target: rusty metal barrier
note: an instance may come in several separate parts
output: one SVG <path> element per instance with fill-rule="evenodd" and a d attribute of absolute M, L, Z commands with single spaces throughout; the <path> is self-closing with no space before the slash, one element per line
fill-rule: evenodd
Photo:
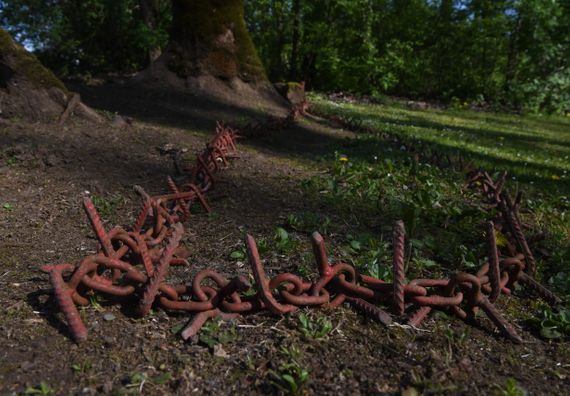
<path fill-rule="evenodd" d="M 502 216 L 497 222 L 489 221 L 486 226 L 488 260 L 475 275 L 458 271 L 448 279 L 414 279 L 407 282 L 404 268 L 406 239 L 404 222 L 395 222 L 393 234 L 393 283 L 362 274 L 354 267 L 345 263 L 331 263 L 322 236 L 317 232 L 311 237 L 318 278 L 311 282 L 291 273 L 279 273 L 272 277 L 267 276 L 254 238 L 247 234 L 245 242 L 254 285 L 241 275 L 229 280 L 211 268 L 196 272 L 191 280 L 182 285 L 172 285 L 167 282 L 169 267 L 173 265 L 190 265 L 178 247 L 184 231 L 181 223 L 189 218 L 191 203 L 199 203 L 206 210 L 210 210 L 203 195 L 214 186 L 214 174 L 229 165 L 229 159 L 235 158 L 237 131 L 218 123 L 215 135 L 197 157 L 195 166 L 185 170 L 190 177 L 189 183 L 179 186 L 168 178 L 169 194 L 151 197 L 140 187 L 135 187 L 144 203 L 130 232 L 118 227 L 107 231 L 90 199 L 84 199 L 84 208 L 100 245 L 98 252 L 83 259 L 78 266 L 67 264 L 48 265 L 41 268 L 49 273 L 55 296 L 75 342 L 87 340 L 87 328 L 81 319 L 77 307 L 88 305 L 87 293 L 97 292 L 120 299 L 138 300 L 136 313 L 140 316 L 146 315 L 154 305 L 168 311 L 196 313 L 180 334 L 186 340 L 197 334 L 206 321 L 213 318 L 233 319 L 239 316 L 264 310 L 280 316 L 303 307 L 336 307 L 346 302 L 363 314 L 385 325 L 391 324 L 393 319 L 381 306 L 389 308 L 397 319 L 415 327 L 420 325 L 434 309 L 445 310 L 468 322 L 475 321 L 477 312 L 481 310 L 504 336 L 518 344 L 523 340 L 494 304 L 502 294 L 510 295 L 516 283 L 523 284 L 552 304 L 560 303 L 560 299 L 533 278 L 534 262 L 523 233 L 518 215 L 519 197 L 513 202 L 501 191 L 505 180 L 496 183 L 485 173 L 472 174 L 468 186 L 482 186 L 485 198 L 502 210 Z M 502 251 L 497 247 L 495 232 L 506 229 L 511 241 Z"/>

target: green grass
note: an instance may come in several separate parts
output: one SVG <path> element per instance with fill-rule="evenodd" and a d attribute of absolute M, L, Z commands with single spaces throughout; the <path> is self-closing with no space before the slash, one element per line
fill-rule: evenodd
<path fill-rule="evenodd" d="M 413 161 L 408 149 L 411 143 L 425 143 L 433 150 L 472 161 L 497 176 L 504 170 L 510 171 L 506 187 L 513 195 L 519 189 L 525 191 L 523 220 L 531 226 L 527 234 L 546 230 L 548 237 L 539 247 L 551 255 L 537 254 L 541 280 L 565 295 L 570 294 L 570 203 L 568 195 L 570 179 L 570 121 L 563 118 L 545 118 L 462 111 L 429 110 L 425 111 L 410 110 L 396 104 L 384 105 L 334 103 L 317 96 L 312 98 L 313 107 L 319 113 L 342 117 L 345 122 L 366 128 L 353 139 L 341 142 L 323 161 L 328 170 L 303 182 L 306 191 L 340 212 L 348 219 L 353 229 L 344 236 L 345 245 L 337 247 L 336 256 L 341 260 L 352 263 L 364 272 L 389 279 L 391 262 L 391 226 L 395 220 L 404 220 L 409 242 L 407 246 L 408 277 L 440 277 L 459 270 L 474 272 L 486 261 L 485 223 L 495 215 L 482 209 L 480 191 L 463 189 L 466 175 L 456 169 L 437 166 L 424 160 Z"/>
<path fill-rule="evenodd" d="M 336 115 L 365 127 L 370 127 L 378 131 L 406 139 L 411 139 L 428 144 L 442 151 L 474 160 L 477 165 L 489 169 L 499 169 L 508 171 L 511 176 L 524 182 L 539 183 L 548 187 L 563 188 L 567 193 L 570 189 L 570 117 L 523 116 L 462 110 L 413 110 L 394 103 L 386 105 L 347 103 L 335 103 L 320 96 L 313 96 L 311 100 L 314 108 L 320 113 Z"/>

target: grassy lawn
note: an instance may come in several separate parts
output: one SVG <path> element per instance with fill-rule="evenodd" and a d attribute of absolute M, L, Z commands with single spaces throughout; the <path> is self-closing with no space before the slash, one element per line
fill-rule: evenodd
<path fill-rule="evenodd" d="M 314 96 L 311 101 L 319 112 L 327 114 L 335 114 L 350 122 L 382 132 L 408 139 L 413 139 L 434 146 L 439 150 L 473 160 L 475 164 L 489 170 L 495 169 L 508 171 L 511 178 L 556 190 L 570 192 L 570 117 L 523 116 L 462 110 L 413 110 L 397 103 L 389 103 L 385 105 L 349 103 L 336 103 L 328 100 L 321 96 Z"/>
<path fill-rule="evenodd" d="M 352 230 L 342 236 L 344 244 L 336 253 L 342 260 L 350 262 L 365 272 L 389 280 L 391 276 L 391 226 L 395 220 L 404 220 L 409 241 L 407 256 L 409 278 L 446 276 L 458 270 L 475 272 L 486 260 L 485 223 L 497 214 L 486 210 L 479 191 L 464 189 L 466 174 L 450 167 L 440 167 L 426 161 L 414 162 L 405 145 L 421 142 L 436 150 L 466 159 L 498 176 L 504 169 L 509 172 L 506 188 L 512 195 L 520 190 L 524 191 L 522 220 L 531 226 L 526 235 L 542 231 L 548 234 L 547 239 L 536 246 L 540 279 L 562 295 L 570 295 L 570 202 L 568 198 L 570 181 L 570 119 L 531 117 L 467 111 L 411 110 L 395 104 L 384 105 L 336 103 L 317 96 L 312 98 L 312 106 L 319 114 L 334 115 L 355 126 L 366 127 L 355 139 L 342 141 L 323 161 L 327 171 L 304 182 L 306 190 L 343 213 Z"/>

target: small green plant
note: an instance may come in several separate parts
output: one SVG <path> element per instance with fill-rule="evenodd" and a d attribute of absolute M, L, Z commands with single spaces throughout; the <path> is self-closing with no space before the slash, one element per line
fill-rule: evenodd
<path fill-rule="evenodd" d="M 71 367 L 74 373 L 81 374 L 81 373 L 85 373 L 91 370 L 92 366 L 91 362 L 87 361 L 83 361 L 83 362 L 73 364 Z"/>
<path fill-rule="evenodd" d="M 548 280 L 548 283 L 554 287 L 557 290 L 566 295 L 570 294 L 570 272 L 563 271 L 558 272 Z M 570 248 L 567 250 L 570 251 Z"/>
<path fill-rule="evenodd" d="M 392 273 L 390 267 L 385 264 L 391 262 L 391 254 L 389 250 L 389 243 L 381 239 L 377 239 L 367 234 L 363 234 L 355 237 L 349 234 L 347 238 L 349 245 L 347 253 L 348 255 L 347 260 L 357 267 L 358 269 L 371 276 L 388 281 L 392 280 Z"/>
<path fill-rule="evenodd" d="M 94 294 L 89 296 L 89 302 L 91 307 L 97 311 L 101 312 L 103 309 L 99 301 L 99 299 L 97 295 Z"/>
<path fill-rule="evenodd" d="M 226 324 L 222 328 L 222 321 L 213 320 L 208 322 L 207 324 L 203 326 L 200 332 L 199 339 L 200 342 L 212 349 L 215 345 L 222 344 L 226 344 L 235 341 L 237 338 L 237 332 L 234 323 Z"/>
<path fill-rule="evenodd" d="M 230 253 L 230 259 L 235 260 L 244 260 L 247 256 L 245 247 L 240 247 L 240 248 L 235 250 Z"/>
<path fill-rule="evenodd" d="M 7 211 L 11 211 L 15 208 L 14 207 L 11 203 L 4 203 L 2 206 L 3 209 Z"/>
<path fill-rule="evenodd" d="M 314 268 L 314 264 L 315 260 L 313 254 L 310 252 L 306 252 L 301 256 L 301 260 L 297 267 L 296 271 L 302 278 L 307 279 L 315 274 Z"/>
<path fill-rule="evenodd" d="M 270 379 L 270 383 L 283 392 L 290 395 L 299 395 L 310 379 L 310 373 L 306 368 L 301 365 L 302 352 L 295 346 L 290 347 L 282 347 L 280 351 L 281 354 L 284 358 L 284 360 L 279 366 L 277 370 L 269 370 Z"/>
<path fill-rule="evenodd" d="M 126 201 L 125 197 L 118 195 L 111 196 L 105 197 L 94 194 L 90 197 L 99 214 L 103 219 L 108 219 L 116 213 L 118 209 L 124 205 Z"/>
<path fill-rule="evenodd" d="M 243 260 L 247 258 L 247 251 L 245 246 L 241 245 L 233 250 L 229 255 L 229 258 L 236 261 Z M 266 253 L 270 250 L 270 246 L 265 238 L 257 238 L 256 243 L 257 249 L 260 255 L 262 255 Z"/>
<path fill-rule="evenodd" d="M 274 240 L 275 246 L 280 253 L 285 254 L 291 252 L 297 246 L 297 242 L 291 238 L 289 234 L 285 229 L 281 227 L 276 227 L 274 234 Z"/>
<path fill-rule="evenodd" d="M 530 320 L 531 324 L 535 326 L 535 328 L 539 329 L 541 336 L 548 339 L 562 339 L 570 336 L 570 310 L 565 308 L 553 309 L 549 307 L 544 307 L 539 313 L 536 318 Z"/>
<path fill-rule="evenodd" d="M 461 346 L 465 344 L 465 343 L 469 338 L 472 330 L 468 327 L 464 327 L 466 328 L 455 330 L 448 328 L 445 329 L 445 335 L 450 345 L 457 345 Z"/>
<path fill-rule="evenodd" d="M 304 313 L 299 314 L 299 329 L 305 338 L 317 339 L 321 339 L 326 338 L 332 329 L 332 325 L 331 321 L 327 318 L 323 316 L 319 316 L 316 320 L 310 316 Z"/>
<path fill-rule="evenodd" d="M 46 396 L 54 394 L 54 390 L 48 386 L 48 385 L 43 382 L 41 382 L 39 386 L 33 387 L 28 387 L 24 392 L 25 395 L 39 395 Z"/>
<path fill-rule="evenodd" d="M 331 230 L 332 223 L 331 219 L 327 216 L 320 215 L 313 212 L 303 212 L 301 213 L 296 213 L 288 215 L 287 220 L 287 225 L 293 229 L 293 230 L 310 233 L 317 231 L 321 233 L 326 234 Z"/>
<path fill-rule="evenodd" d="M 119 390 L 118 394 L 141 394 L 146 384 L 152 385 L 162 385 L 166 384 L 173 379 L 172 374 L 168 372 L 162 373 L 152 377 L 143 372 L 136 372 L 131 374 L 123 388 Z"/>
<path fill-rule="evenodd" d="M 516 380 L 512 378 L 508 378 L 505 383 L 505 384 L 501 389 L 501 391 L 502 395 L 507 396 L 525 396 L 527 395 L 527 391 L 519 385 L 519 384 Z"/>

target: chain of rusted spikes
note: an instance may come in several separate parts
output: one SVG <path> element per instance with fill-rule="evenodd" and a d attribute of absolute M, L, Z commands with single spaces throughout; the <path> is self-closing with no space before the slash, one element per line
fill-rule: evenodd
<path fill-rule="evenodd" d="M 179 188 L 169 177 L 170 194 L 154 197 L 148 196 L 141 188 L 137 188 L 143 199 L 143 207 L 131 231 L 116 227 L 107 232 L 92 202 L 87 197 L 84 202 L 85 210 L 101 246 L 99 253 L 87 257 L 76 267 L 70 264 L 61 264 L 43 267 L 50 275 L 56 298 L 75 340 L 79 342 L 87 339 L 87 330 L 75 305 L 88 305 L 86 293 L 94 291 L 121 298 L 137 297 L 137 311 L 140 316 L 146 315 L 154 305 L 169 311 L 180 311 L 196 313 L 180 334 L 185 340 L 197 334 L 206 321 L 213 318 L 232 319 L 244 314 L 265 310 L 278 315 L 286 314 L 304 306 L 319 306 L 336 307 L 346 301 L 358 311 L 386 325 L 392 323 L 392 316 L 378 305 L 389 306 L 392 313 L 400 321 L 407 320 L 408 325 L 419 326 L 433 309 L 445 309 L 467 321 L 474 321 L 478 311 L 482 310 L 504 336 L 521 343 L 522 339 L 494 304 L 501 294 L 510 294 L 517 282 L 529 287 L 549 302 L 555 304 L 560 301 L 554 294 L 535 281 L 532 275 L 529 255 L 525 253 L 522 233 L 518 216 L 519 199 L 510 204 L 501 191 L 503 183 L 495 183 L 488 174 L 472 175 L 469 186 L 482 185 L 485 196 L 497 207 L 504 207 L 501 222 L 488 222 L 486 231 L 488 243 L 488 261 L 475 275 L 459 272 L 446 279 L 415 279 L 408 282 L 405 275 L 405 229 L 402 221 L 395 222 L 393 240 L 393 283 L 359 273 L 353 266 L 345 263 L 331 264 L 321 235 L 315 232 L 311 238 L 319 277 L 311 282 L 291 273 L 282 273 L 270 278 L 266 274 L 254 238 L 248 234 L 245 242 L 254 282 L 253 288 L 245 277 L 239 276 L 229 279 L 212 269 L 201 270 L 185 285 L 171 285 L 166 282 L 170 265 L 188 265 L 178 248 L 183 232 L 182 222 L 190 216 L 190 204 L 197 201 L 208 211 L 203 194 L 212 188 L 214 173 L 228 165 L 228 159 L 235 156 L 236 131 L 219 124 L 216 134 L 196 160 L 196 165 L 190 170 L 191 182 Z M 495 232 L 506 228 L 506 236 L 511 240 L 504 252 L 497 248 Z"/>
<path fill-rule="evenodd" d="M 134 294 L 140 295 L 139 311 L 142 316 L 147 314 L 158 295 L 171 295 L 176 291 L 164 283 L 170 265 L 184 265 L 188 264 L 178 247 L 183 233 L 182 223 L 189 218 L 191 205 L 198 202 L 208 213 L 210 209 L 203 195 L 213 188 L 215 183 L 214 174 L 228 166 L 230 159 L 236 156 L 236 140 L 239 136 L 236 131 L 222 124 L 218 124 L 214 135 L 201 153 L 197 155 L 195 166 L 187 170 L 190 181 L 179 187 L 172 178 L 168 177 L 169 194 L 151 197 L 139 186 L 135 186 L 135 190 L 142 196 L 143 205 L 130 231 L 116 227 L 107 232 L 95 207 L 89 198 L 84 198 L 84 209 L 100 245 L 99 253 L 85 257 L 77 267 L 70 264 L 44 265 L 41 270 L 49 273 L 57 302 L 68 324 L 74 339 L 79 342 L 87 338 L 87 330 L 80 318 L 76 305 L 88 305 L 87 292 L 94 291 L 123 298 Z"/>

